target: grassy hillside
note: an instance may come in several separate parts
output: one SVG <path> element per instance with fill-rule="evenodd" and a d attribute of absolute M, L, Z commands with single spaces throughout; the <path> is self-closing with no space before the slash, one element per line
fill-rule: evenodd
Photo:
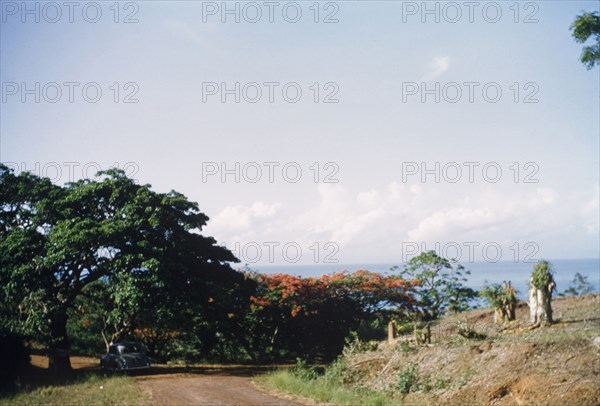
<path fill-rule="evenodd" d="M 349 393 L 360 396 L 362 404 L 448 404 L 517 405 L 526 404 L 557 405 L 600 405 L 600 295 L 588 295 L 579 297 L 557 298 L 554 303 L 555 324 L 547 328 L 530 329 L 527 324 L 528 309 L 524 302 L 518 306 L 517 321 L 503 326 L 494 326 L 492 310 L 476 310 L 441 319 L 432 329 L 432 344 L 417 345 L 408 334 L 393 345 L 382 343 L 376 351 L 347 350 L 346 355 L 322 372 L 305 368 L 294 372 L 279 372 L 260 379 L 260 384 L 277 390 L 290 392 L 319 401 L 351 405 L 357 402 Z"/>

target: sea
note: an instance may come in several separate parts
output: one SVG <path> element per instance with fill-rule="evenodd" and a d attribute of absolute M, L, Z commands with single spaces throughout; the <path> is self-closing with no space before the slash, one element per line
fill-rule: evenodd
<path fill-rule="evenodd" d="M 496 262 L 472 262 L 462 265 L 472 273 L 466 275 L 467 281 L 465 285 L 476 290 L 481 289 L 485 283 L 501 283 L 505 281 L 510 281 L 512 285 L 517 291 L 520 299 L 525 299 L 527 294 L 529 277 L 535 263 L 503 261 Z M 250 269 L 267 274 L 282 273 L 295 275 L 303 277 L 317 277 L 342 271 L 353 271 L 362 269 L 383 274 L 394 274 L 390 269 L 396 265 L 402 268 L 404 264 L 380 263 L 365 264 L 321 264 L 299 265 L 251 265 Z M 557 286 L 557 291 L 561 293 L 571 286 L 575 274 L 579 273 L 587 278 L 594 292 L 600 292 L 600 258 L 595 259 L 563 259 L 549 260 L 554 268 L 554 275 Z"/>

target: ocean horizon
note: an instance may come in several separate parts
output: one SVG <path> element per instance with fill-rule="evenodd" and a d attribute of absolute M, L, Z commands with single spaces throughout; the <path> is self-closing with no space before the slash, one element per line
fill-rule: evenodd
<path fill-rule="evenodd" d="M 466 285 L 477 290 L 481 289 L 486 281 L 490 283 L 500 283 L 504 281 L 510 281 L 519 294 L 519 298 L 523 299 L 527 293 L 529 277 L 535 262 L 519 262 L 507 261 L 489 262 L 482 261 L 476 262 L 460 263 L 472 273 L 466 276 L 467 280 Z M 288 264 L 284 265 L 248 265 L 253 270 L 268 274 L 284 273 L 304 277 L 319 277 L 323 275 L 344 271 L 350 272 L 362 269 L 383 274 L 392 274 L 391 268 L 396 265 L 403 267 L 403 263 L 353 263 L 351 264 L 319 264 L 297 265 Z M 563 259 L 549 260 L 554 267 L 558 293 L 562 293 L 569 287 L 576 273 L 586 276 L 595 293 L 600 291 L 600 257 L 590 259 Z"/>

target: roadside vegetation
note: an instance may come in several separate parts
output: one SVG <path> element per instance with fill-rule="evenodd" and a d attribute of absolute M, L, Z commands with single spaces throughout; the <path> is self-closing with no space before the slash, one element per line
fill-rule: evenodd
<path fill-rule="evenodd" d="M 322 375 L 311 368 L 301 366 L 291 370 L 281 370 L 256 378 L 256 382 L 260 388 L 264 388 L 268 391 L 292 394 L 302 399 L 307 399 L 312 402 L 332 404 L 343 406 L 367 405 L 378 406 L 388 406 L 400 405 L 400 403 L 394 402 L 385 394 L 377 391 L 362 388 L 343 385 L 332 371 L 334 369 L 328 369 L 326 374 Z"/>
<path fill-rule="evenodd" d="M 0 405 L 66 405 L 70 404 L 79 405 L 147 405 L 149 401 L 134 380 L 126 376 L 106 376 L 90 373 L 59 385 L 48 385 L 32 389 L 27 387 L 21 388 L 18 394 L 6 397 L 0 399 Z"/>
<path fill-rule="evenodd" d="M 553 326 L 546 328 L 531 328 L 528 306 L 521 301 L 516 307 L 516 321 L 494 324 L 494 309 L 479 309 L 442 317 L 433 324 L 431 344 L 418 344 L 412 334 L 401 335 L 391 344 L 383 342 L 375 349 L 365 343 L 349 343 L 342 356 L 325 368 L 318 368 L 300 363 L 294 369 L 274 372 L 257 379 L 258 385 L 274 391 L 281 391 L 316 401 L 344 405 L 353 403 L 346 398 L 356 396 L 360 405 L 429 404 L 489 404 L 594 405 L 600 403 L 600 366 L 597 361 L 600 348 L 600 294 L 557 298 L 553 304 L 556 317 Z"/>

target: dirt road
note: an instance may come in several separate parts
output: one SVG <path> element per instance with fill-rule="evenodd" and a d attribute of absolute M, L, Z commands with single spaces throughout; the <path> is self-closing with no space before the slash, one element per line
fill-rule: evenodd
<path fill-rule="evenodd" d="M 232 371 L 217 371 L 199 374 L 163 374 L 148 376 L 138 376 L 138 381 L 151 400 L 153 405 L 182 405 L 223 406 L 227 405 L 242 406 L 303 406 L 299 403 L 278 398 L 258 390 L 251 382 L 252 371 L 244 370 L 236 370 Z"/>

